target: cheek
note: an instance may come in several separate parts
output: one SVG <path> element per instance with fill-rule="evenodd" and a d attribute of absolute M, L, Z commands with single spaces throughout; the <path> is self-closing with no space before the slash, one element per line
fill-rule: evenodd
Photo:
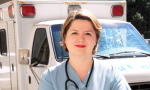
<path fill-rule="evenodd" d="M 94 45 L 96 45 L 97 41 L 96 36 L 93 41 L 94 41 Z"/>
<path fill-rule="evenodd" d="M 96 38 L 95 41 L 95 45 L 98 43 Z"/>
<path fill-rule="evenodd" d="M 86 38 L 86 42 L 88 42 L 90 44 L 96 45 L 96 37 L 92 37 L 94 38 Z"/>
<path fill-rule="evenodd" d="M 76 38 L 72 37 L 67 37 L 65 40 L 65 44 L 74 43 L 76 40 Z"/>

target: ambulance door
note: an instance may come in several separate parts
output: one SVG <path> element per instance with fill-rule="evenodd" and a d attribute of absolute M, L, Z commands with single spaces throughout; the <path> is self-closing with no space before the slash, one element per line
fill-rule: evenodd
<path fill-rule="evenodd" d="M 49 45 L 50 43 L 48 37 L 48 33 L 49 27 L 47 26 L 35 26 L 34 32 L 33 35 L 34 35 L 32 44 L 31 48 L 32 47 L 30 51 L 31 51 L 31 64 L 32 64 L 36 61 L 38 60 L 38 65 L 34 65 L 36 66 L 30 68 L 34 69 L 32 71 L 29 67 L 28 69 L 28 73 L 27 75 L 28 83 L 27 81 L 28 85 L 28 90 L 37 90 L 38 88 L 38 84 L 39 84 L 42 73 L 45 71 L 49 62 L 50 54 L 50 49 Z"/>
<path fill-rule="evenodd" d="M 9 45 L 8 40 L 9 42 L 8 37 L 7 23 L 5 22 L 0 22 L 0 90 L 11 90 L 11 84 L 10 80 L 11 82 L 10 73 L 10 65 L 9 61 L 10 63 L 9 58 L 9 48 L 8 47 Z"/>
<path fill-rule="evenodd" d="M 15 47 L 16 49 L 15 44 L 15 36 L 14 25 L 14 21 L 9 21 L 7 22 L 8 26 L 8 34 L 9 38 L 8 43 L 9 41 L 9 47 L 10 61 L 10 69 L 11 75 L 10 73 L 11 77 L 11 81 L 12 89 L 10 90 L 17 90 L 17 82 L 16 67 L 16 62 L 17 58 L 16 60 L 16 54 L 15 49 L 16 51 Z"/>

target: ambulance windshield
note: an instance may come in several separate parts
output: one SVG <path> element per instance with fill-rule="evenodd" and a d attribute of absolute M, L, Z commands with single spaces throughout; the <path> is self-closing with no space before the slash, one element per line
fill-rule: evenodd
<path fill-rule="evenodd" d="M 136 54 L 136 56 L 138 51 L 138 54 L 142 54 L 145 53 L 150 54 L 150 47 L 148 45 L 141 36 L 138 32 L 130 23 L 118 22 L 100 22 L 100 23 L 102 27 L 101 38 L 99 42 L 98 43 L 98 48 L 96 54 L 96 55 L 100 55 L 109 56 L 119 53 L 119 55 L 126 55 L 122 52 L 127 52 L 126 54 L 130 55 Z M 52 25 L 51 28 L 53 39 L 53 45 L 56 57 L 58 58 L 56 59 L 61 59 L 63 55 L 63 58 L 68 58 L 68 53 L 66 53 L 63 49 L 63 48 L 60 44 L 60 43 L 62 40 L 60 35 L 61 33 L 62 24 L 58 24 L 56 25 Z"/>

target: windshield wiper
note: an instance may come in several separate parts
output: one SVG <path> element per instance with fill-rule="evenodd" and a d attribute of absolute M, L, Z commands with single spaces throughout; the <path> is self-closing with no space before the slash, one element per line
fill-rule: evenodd
<path fill-rule="evenodd" d="M 65 56 L 61 57 L 58 58 L 62 59 L 66 59 L 70 57 L 68 56 Z"/>
<path fill-rule="evenodd" d="M 127 53 L 138 52 L 136 51 L 122 51 L 120 52 L 109 54 L 110 55 L 122 54 Z"/>
<path fill-rule="evenodd" d="M 110 56 L 100 55 L 96 54 L 95 56 L 94 54 L 94 57 L 99 58 L 104 58 L 102 59 L 106 58 L 110 58 Z"/>
<path fill-rule="evenodd" d="M 144 54 L 148 56 L 150 56 L 150 53 L 140 52 L 138 52 Z"/>
<path fill-rule="evenodd" d="M 150 53 L 147 53 L 139 51 L 120 51 L 122 52 L 113 53 L 108 55 L 114 55 L 121 54 L 132 53 L 136 52 L 134 53 L 139 53 L 144 54 L 148 56 L 150 56 Z"/>

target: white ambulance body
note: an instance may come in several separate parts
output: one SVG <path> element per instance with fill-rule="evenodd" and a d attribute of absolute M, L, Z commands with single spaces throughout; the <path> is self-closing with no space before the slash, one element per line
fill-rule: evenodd
<path fill-rule="evenodd" d="M 145 40 L 150 47 L 150 39 L 145 39 Z"/>
<path fill-rule="evenodd" d="M 57 36 L 60 31 L 62 25 L 69 12 L 73 10 L 82 9 L 87 9 L 94 13 L 98 19 L 105 19 L 120 20 L 113 23 L 119 22 L 120 23 L 126 23 L 121 21 L 126 21 L 126 1 L 121 0 L 115 1 L 108 1 L 104 0 L 100 1 L 41 1 L 19 1 L 13 0 L 15 1 L 8 2 L 0 5 L 0 62 L 0 90 L 37 90 L 39 81 L 42 74 L 46 69 L 64 60 L 66 54 L 63 50 L 58 44 L 61 40 L 60 36 Z M 140 76 L 132 80 L 133 75 L 131 75 L 132 69 L 131 72 L 123 72 L 126 78 L 129 83 L 144 82 L 150 81 L 150 77 L 147 75 L 147 81 L 144 79 L 140 81 L 136 79 L 140 77 Z M 106 60 L 108 63 L 112 63 L 120 68 L 120 64 L 126 63 L 126 58 L 122 61 L 119 59 L 110 60 Z M 132 63 L 133 65 L 135 60 L 141 62 L 140 59 L 136 60 L 132 58 L 128 59 L 129 63 L 132 59 Z M 59 29 L 58 32 L 53 32 L 52 29 Z M 145 60 L 150 60 L 150 57 L 144 57 Z M 99 20 L 105 22 L 111 22 L 108 20 Z M 122 71 L 122 65 L 120 69 Z M 148 72 L 145 70 L 146 74 Z M 146 76 L 144 72 L 144 75 Z M 58 50 L 55 49 L 60 49 Z"/>

